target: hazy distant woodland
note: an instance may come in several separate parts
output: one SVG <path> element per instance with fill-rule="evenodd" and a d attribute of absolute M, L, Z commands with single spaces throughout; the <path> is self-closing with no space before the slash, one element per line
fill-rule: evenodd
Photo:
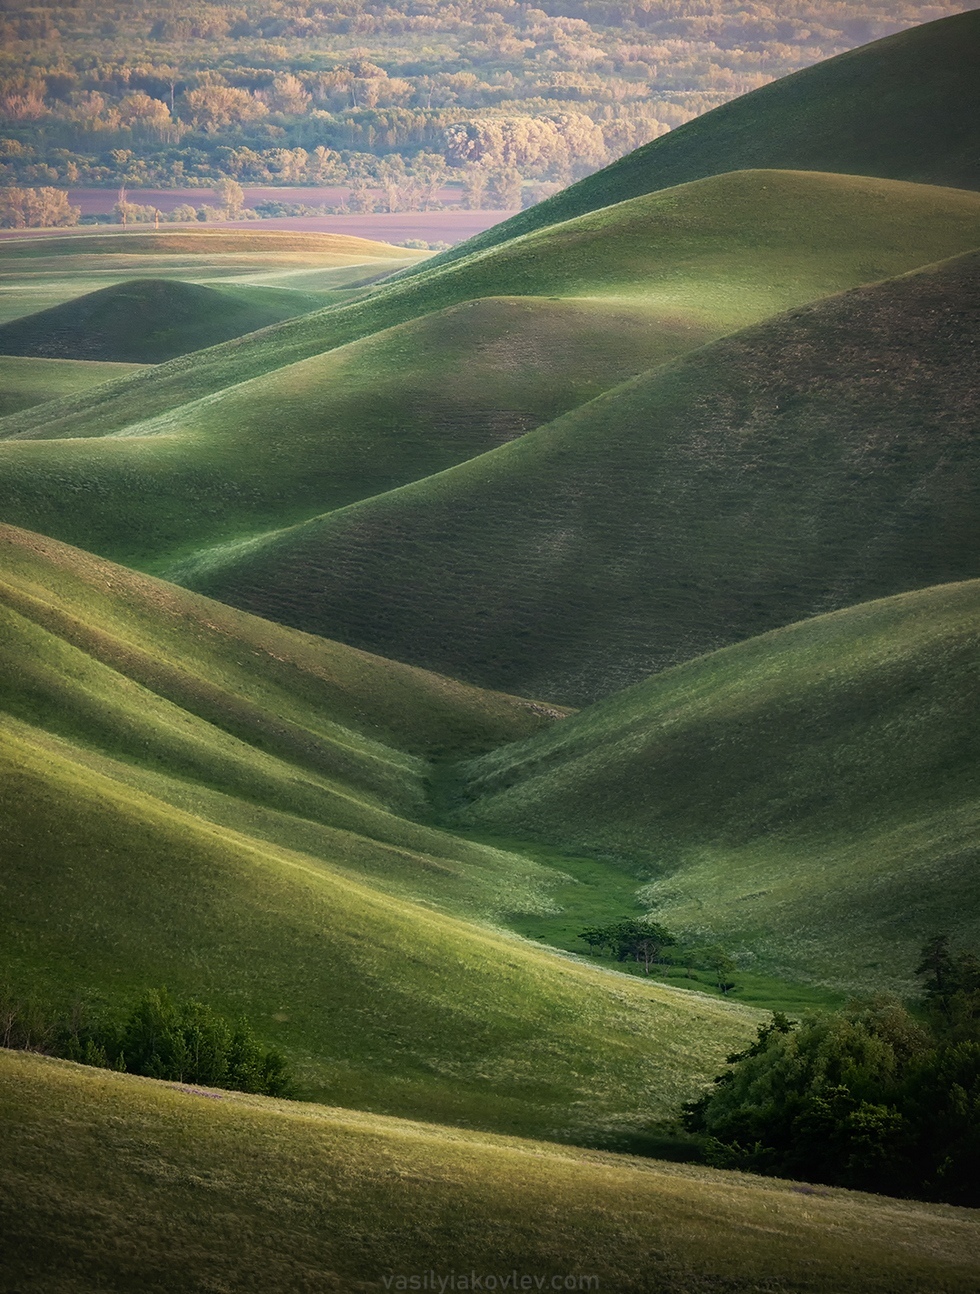
<path fill-rule="evenodd" d="M 227 5 L 178 0 L 150 5 L 27 4 L 6 0 L 0 18 L 0 183 L 7 187 L 206 188 L 225 178 L 243 185 L 343 186 L 342 200 L 331 209 L 355 212 L 433 209 L 444 201 L 447 181 L 464 207 L 510 209 L 531 203 L 718 104 L 801 67 L 894 31 L 961 10 L 960 4 L 875 0 L 854 4 L 801 0 L 778 6 L 705 0 L 694 17 L 676 0 L 544 0 L 540 7 L 507 0 L 405 0 L 247 0 Z M 2 223 L 50 223 L 49 202 L 30 205 Z M 202 194 L 205 219 L 236 212 Z M 153 219 L 152 208 L 134 209 L 128 220 Z M 193 219 L 203 208 L 196 202 L 182 216 Z"/>

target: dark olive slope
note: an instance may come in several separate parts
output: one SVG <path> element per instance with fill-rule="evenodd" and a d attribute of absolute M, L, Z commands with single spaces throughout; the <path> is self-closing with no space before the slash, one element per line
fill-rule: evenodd
<path fill-rule="evenodd" d="M 322 307 L 322 297 L 283 289 L 233 285 L 216 288 L 175 280 L 146 278 L 112 285 L 0 326 L 0 355 L 156 364 L 242 335 Z"/>
<path fill-rule="evenodd" d="M 975 576 L 980 570 L 980 449 L 975 435 L 980 399 L 976 345 L 980 316 L 980 252 L 797 309 L 633 380 L 523 438 L 441 474 L 286 531 L 198 577 L 195 587 L 247 609 L 486 685 L 578 704 L 600 697 L 673 663 L 817 613 L 905 590 Z"/>
<path fill-rule="evenodd" d="M 730 170 L 753 168 L 795 169 L 850 173 L 975 189 L 980 188 L 980 10 L 971 10 L 885 38 L 793 74 L 728 103 L 637 150 L 568 189 L 428 262 L 425 269 L 615 202 Z"/>

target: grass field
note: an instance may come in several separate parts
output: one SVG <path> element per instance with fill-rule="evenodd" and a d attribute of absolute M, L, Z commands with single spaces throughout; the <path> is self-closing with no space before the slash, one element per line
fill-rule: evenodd
<path fill-rule="evenodd" d="M 0 425 L 0 435 L 55 437 L 100 435 L 124 428 L 227 387 L 395 325 L 478 297 L 507 295 L 621 298 L 721 334 L 830 293 L 909 270 L 973 248 L 980 239 L 980 194 L 847 176 L 756 171 L 716 177 L 613 206 L 422 275 L 384 284 L 364 300 L 286 322 L 266 332 L 171 361 L 134 380 L 49 407 L 42 415 L 20 414 Z"/>
<path fill-rule="evenodd" d="M 554 726 L 546 733 L 479 758 L 464 767 L 458 793 L 473 802 L 458 812 L 462 822 L 512 838 L 530 838 L 622 862 L 626 876 L 648 878 L 639 898 L 657 908 L 667 926 L 691 942 L 718 943 L 743 953 L 745 968 L 842 989 L 910 992 L 920 947 L 937 930 L 949 931 L 959 946 L 974 947 L 980 935 L 975 843 L 980 807 L 975 786 L 980 755 L 969 697 L 980 657 L 980 581 L 899 595 L 791 626 L 668 670 Z M 525 927 L 537 933 L 541 922 L 528 917 Z"/>
<path fill-rule="evenodd" d="M 129 365 L 122 364 L 0 356 L 0 417 L 51 399 L 56 399 L 125 375 L 132 371 Z"/>
<path fill-rule="evenodd" d="M 972 189 L 980 189 L 980 97 L 975 70 L 980 43 L 980 12 L 971 10 L 895 34 L 775 81 L 691 121 L 528 210 L 438 256 L 435 266 L 603 207 L 661 189 L 732 170 L 756 168 L 841 172 Z"/>
<path fill-rule="evenodd" d="M 165 984 L 178 993 L 200 995 L 230 1016 L 245 1011 L 265 1041 L 282 1046 L 297 1069 L 304 1094 L 361 1108 L 594 1144 L 631 1145 L 662 1134 L 679 1105 L 751 1031 L 753 1013 L 740 1006 L 610 973 L 537 947 L 478 920 L 549 908 L 557 874 L 530 858 L 462 840 L 403 815 L 425 813 L 425 756 L 490 746 L 555 720 L 543 706 L 487 694 L 273 626 L 9 527 L 3 542 L 1 817 L 4 824 L 5 978 L 18 990 L 61 1005 L 78 995 L 118 1009 L 147 987 Z"/>
<path fill-rule="evenodd" d="M 596 1283 L 574 1287 L 640 1294 L 740 1294 L 963 1294 L 975 1290 L 980 1233 L 976 1212 L 579 1150 L 225 1092 L 208 1093 L 15 1053 L 0 1053 L 0 1098 L 11 1122 L 0 1172 L 0 1204 L 6 1277 L 21 1294 L 72 1294 L 79 1289 L 282 1292 L 380 1291 L 432 1271 L 441 1277 L 525 1274 L 543 1281 L 589 1275 Z"/>
<path fill-rule="evenodd" d="M 579 706 L 671 664 L 814 614 L 912 588 L 974 577 L 978 571 L 974 360 L 980 255 L 968 255 L 929 270 L 828 299 L 732 336 L 614 389 L 541 429 L 441 474 L 331 514 L 224 557 L 189 577 L 201 591 L 267 616 L 481 684 Z"/>

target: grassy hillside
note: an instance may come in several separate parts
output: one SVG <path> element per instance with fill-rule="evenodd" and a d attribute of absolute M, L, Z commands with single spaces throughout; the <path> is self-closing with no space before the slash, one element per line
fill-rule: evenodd
<path fill-rule="evenodd" d="M 365 300 L 284 323 L 270 331 L 173 361 L 135 379 L 51 407 L 43 416 L 24 413 L 2 423 L 0 436 L 101 436 L 215 391 L 405 321 L 477 297 L 507 295 L 625 298 L 722 333 L 832 292 L 905 271 L 973 248 L 980 239 L 980 194 L 835 175 L 752 172 L 716 177 L 594 212 L 422 276 L 382 286 Z"/>
<path fill-rule="evenodd" d="M 472 301 L 283 368 L 127 430 L 126 437 L 10 442 L 0 445 L 5 477 L 0 489 L 5 517 L 124 561 L 157 569 L 184 553 L 318 514 L 437 472 L 515 438 L 644 369 L 684 352 L 705 338 L 705 329 L 679 312 L 674 318 L 627 302 L 513 298 Z"/>
<path fill-rule="evenodd" d="M 128 365 L 98 363 L 73 360 L 56 360 L 0 356 L 0 416 L 68 395 L 128 374 L 131 370 Z"/>
<path fill-rule="evenodd" d="M 73 1294 L 82 1287 L 148 1291 L 261 1290 L 266 1294 L 330 1290 L 379 1291 L 428 1272 L 464 1275 L 594 1276 L 599 1290 L 701 1294 L 706 1290 L 814 1294 L 963 1294 L 975 1288 L 978 1228 L 975 1212 L 609 1155 L 229 1093 L 207 1093 L 10 1052 L 0 1054 L 0 1077 L 7 1120 L 0 1192 L 7 1276 L 23 1294 Z"/>
<path fill-rule="evenodd" d="M 0 240 L 0 324 L 40 311 L 102 288 L 136 279 L 175 279 L 217 285 L 226 282 L 240 282 L 318 293 L 347 288 L 428 257 L 424 254 L 361 238 L 323 234 L 296 234 L 262 229 L 136 232 L 121 227 L 108 231 L 77 231 L 61 236 L 24 236 Z"/>
<path fill-rule="evenodd" d="M 544 734 L 474 760 L 461 769 L 459 793 L 472 800 L 459 820 L 511 837 L 527 837 L 645 865 L 653 879 L 643 893 L 669 926 L 695 939 L 745 948 L 750 965 L 846 988 L 910 988 L 919 949 L 932 932 L 946 930 L 965 948 L 980 943 L 980 908 L 975 841 L 980 812 L 976 778 L 980 757 L 973 702 L 980 651 L 980 580 L 900 595 L 793 625 L 666 671 L 562 722 Z"/>
<path fill-rule="evenodd" d="M 150 985 L 202 996 L 231 1017 L 244 1010 L 263 1038 L 284 1047 L 306 1093 L 349 1105 L 489 1128 L 610 1144 L 652 1132 L 750 1030 L 753 1013 L 711 999 L 613 976 L 458 917 L 546 909 L 554 873 L 528 859 L 464 841 L 401 816 L 421 807 L 424 754 L 486 746 L 550 722 L 556 714 L 531 703 L 486 694 L 272 626 L 9 527 L 3 533 L 0 801 L 6 934 L 1 979 L 50 1003 L 93 997 L 115 1010 Z"/>
<path fill-rule="evenodd" d="M 813 614 L 902 590 L 976 576 L 978 522 L 975 357 L 980 255 L 972 254 L 922 272 L 816 303 L 720 341 L 615 389 L 542 429 L 451 470 L 227 554 L 191 578 L 198 589 L 260 613 L 482 684 L 580 705 L 672 664 Z"/>
<path fill-rule="evenodd" d="M 975 69 L 980 51 L 980 11 L 972 10 L 898 33 L 780 79 L 698 117 L 539 204 L 438 256 L 436 266 L 617 202 L 733 169 L 762 168 L 839 172 L 971 189 L 980 189 L 980 93 Z"/>
<path fill-rule="evenodd" d="M 158 363 L 323 307 L 324 301 L 316 295 L 275 288 L 235 285 L 217 288 L 165 279 L 138 279 L 101 289 L 0 326 L 0 354 L 127 363 Z"/>

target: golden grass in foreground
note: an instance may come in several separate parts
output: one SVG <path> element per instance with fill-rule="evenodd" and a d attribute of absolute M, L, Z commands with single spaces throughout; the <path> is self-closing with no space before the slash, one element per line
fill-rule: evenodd
<path fill-rule="evenodd" d="M 584 1151 L 240 1094 L 202 1092 L 19 1053 L 0 1052 L 0 1105 L 6 1125 L 0 1171 L 0 1224 L 6 1289 L 57 1294 L 85 1291 L 253 1291 L 298 1294 L 395 1288 L 398 1275 L 482 1275 L 533 1276 L 594 1276 L 601 1292 L 676 1294 L 799 1291 L 809 1294 L 950 1294 L 976 1290 L 980 1266 L 980 1217 L 971 1211 Z"/>

